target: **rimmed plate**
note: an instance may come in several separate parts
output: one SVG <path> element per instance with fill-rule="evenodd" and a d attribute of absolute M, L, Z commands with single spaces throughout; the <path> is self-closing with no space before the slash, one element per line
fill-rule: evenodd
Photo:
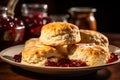
<path fill-rule="evenodd" d="M 102 69 L 108 66 L 110 66 L 116 64 L 120 62 L 120 57 L 119 58 L 118 60 L 111 63 L 99 66 L 89 67 L 61 67 L 63 68 L 59 67 L 40 67 L 27 65 L 20 63 L 16 62 L 13 60 L 13 56 L 20 53 L 24 46 L 25 45 L 15 45 L 17 46 L 13 46 L 3 50 L 0 52 L 0 58 L 4 61 L 12 65 L 17 66 L 23 69 L 34 72 L 48 74 L 76 74 L 76 73 L 80 75 L 83 75 L 97 70 Z M 113 45 L 109 45 L 110 52 L 113 52 L 119 56 L 120 56 L 120 50 L 120 48 L 118 47 Z"/>

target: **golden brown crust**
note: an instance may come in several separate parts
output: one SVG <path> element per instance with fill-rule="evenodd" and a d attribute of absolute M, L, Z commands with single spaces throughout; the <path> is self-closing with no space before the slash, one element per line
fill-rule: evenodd
<path fill-rule="evenodd" d="M 109 44 L 109 41 L 107 37 L 101 33 L 97 31 L 89 30 L 80 29 L 81 40 L 80 43 L 96 43 L 94 44 L 99 45 L 107 48 Z"/>
<path fill-rule="evenodd" d="M 28 39 L 25 43 L 25 48 L 26 48 L 34 46 L 41 46 L 41 44 L 38 38 L 32 38 Z"/>
<path fill-rule="evenodd" d="M 41 66 L 45 66 L 45 63 L 48 58 L 53 57 L 56 59 L 58 59 L 62 58 L 62 55 L 59 53 L 58 52 L 55 48 L 48 46 L 43 46 L 45 45 L 39 47 L 37 46 L 33 46 L 26 48 L 25 47 L 22 51 L 22 59 L 21 63 L 26 64 L 34 65 Z"/>
<path fill-rule="evenodd" d="M 26 64 L 40 66 L 45 66 L 45 62 L 51 59 L 52 56 L 52 60 L 57 61 L 57 60 L 62 58 L 66 58 L 66 57 L 70 59 L 80 60 L 87 63 L 87 65 L 92 66 L 97 66 L 101 65 L 106 64 L 106 63 L 110 56 L 108 45 L 109 45 L 109 42 L 107 37 L 101 33 L 96 31 L 80 29 L 75 25 L 70 23 L 64 22 L 55 22 L 47 24 L 42 27 L 41 34 L 39 38 L 32 38 L 28 40 L 25 42 L 25 46 L 23 50 L 22 51 L 22 62 L 20 63 Z"/>
<path fill-rule="evenodd" d="M 69 59 L 81 60 L 82 61 L 87 63 L 87 65 L 92 66 L 99 66 L 107 63 L 108 60 L 110 56 L 110 54 L 107 50 L 102 47 L 98 45 L 96 45 L 92 44 L 94 45 L 88 44 L 84 43 L 86 44 L 76 44 L 72 46 L 69 47 L 70 54 L 68 55 Z"/>
<path fill-rule="evenodd" d="M 52 22 L 54 23 L 50 23 L 42 27 L 41 31 L 41 35 L 39 39 L 40 39 L 40 40 L 43 44 L 52 46 L 65 45 L 78 43 L 80 40 L 81 39 L 79 29 L 76 25 L 70 23 L 64 22 Z"/>

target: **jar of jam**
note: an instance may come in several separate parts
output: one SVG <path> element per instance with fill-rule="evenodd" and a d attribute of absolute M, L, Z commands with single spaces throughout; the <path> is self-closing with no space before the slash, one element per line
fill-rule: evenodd
<path fill-rule="evenodd" d="M 93 30 L 97 30 L 96 20 L 94 14 L 95 11 L 96 13 L 96 9 L 95 8 L 87 7 L 73 7 L 69 9 L 70 17 L 69 22 L 70 22 L 76 25 L 81 29 L 86 29 Z"/>
<path fill-rule="evenodd" d="M 24 37 L 24 33 L 25 27 L 21 19 L 16 18 L 18 17 L 8 16 L 7 12 L 8 14 L 7 10 L 8 11 L 7 7 L 0 6 L 0 50 L 4 49 L 11 46 L 19 44 L 23 44 L 22 43 Z"/>
<path fill-rule="evenodd" d="M 33 38 L 41 36 L 40 35 L 41 27 L 46 24 L 50 22 L 51 22 L 51 20 L 48 16 L 47 12 L 48 6 L 47 4 L 38 4 L 32 3 L 34 4 L 23 4 L 21 10 L 22 15 L 22 19 L 25 25 L 25 41 L 29 39 L 29 38 Z"/>

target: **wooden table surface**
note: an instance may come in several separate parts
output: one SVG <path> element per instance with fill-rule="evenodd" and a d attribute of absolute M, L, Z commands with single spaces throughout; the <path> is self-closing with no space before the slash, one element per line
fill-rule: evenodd
<path fill-rule="evenodd" d="M 110 66 L 100 70 L 96 71 L 92 73 L 81 76 L 77 75 L 78 76 L 73 75 L 75 76 L 70 75 L 72 76 L 69 76 L 65 77 L 67 76 L 50 75 L 37 73 L 24 70 L 18 67 L 12 65 L 5 62 L 0 59 L 0 80 L 60 80 L 64 79 L 71 80 L 120 80 L 120 63 Z M 115 45 L 119 47 L 120 47 L 120 34 L 115 34 L 115 33 L 113 34 L 105 33 L 106 36 L 108 36 L 110 43 L 111 44 Z"/>

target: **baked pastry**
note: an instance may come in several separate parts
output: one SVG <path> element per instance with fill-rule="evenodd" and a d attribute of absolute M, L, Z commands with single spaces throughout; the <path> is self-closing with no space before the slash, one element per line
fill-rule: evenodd
<path fill-rule="evenodd" d="M 41 44 L 38 38 L 32 38 L 28 39 L 25 43 L 25 46 L 24 47 L 26 48 L 34 46 L 40 46 Z"/>
<path fill-rule="evenodd" d="M 97 66 L 101 65 L 106 64 L 110 56 L 109 47 L 108 49 L 109 42 L 107 37 L 101 33 L 96 31 L 80 29 L 75 25 L 70 23 L 64 22 L 51 22 L 53 23 L 49 23 L 43 26 L 41 30 L 41 34 L 39 38 L 32 38 L 26 41 L 24 49 L 22 51 L 22 59 L 21 63 L 26 64 L 38 66 L 46 66 L 46 62 L 48 62 L 47 64 L 49 67 L 49 62 L 50 60 L 50 65 L 54 63 L 55 63 L 55 66 L 61 66 L 61 65 L 62 62 L 63 63 L 62 66 L 73 66 L 73 67 L 77 66 L 81 66 L 81 61 L 82 62 L 86 63 L 89 66 Z M 84 65 L 83 63 L 82 67 Z M 64 60 L 68 60 L 66 61 Z M 80 65 L 78 65 L 79 63 Z"/>
<path fill-rule="evenodd" d="M 62 58 L 62 53 L 61 55 L 59 51 L 59 54 L 58 51 L 54 48 L 50 46 L 47 46 L 43 45 L 41 46 L 37 47 L 39 46 L 33 46 L 25 48 L 22 50 L 22 56 L 21 63 L 26 64 L 37 66 L 45 66 L 45 62 L 49 60 L 57 61 L 58 60 L 61 58 Z"/>
<path fill-rule="evenodd" d="M 105 64 L 107 64 L 107 62 L 110 57 L 110 53 L 105 49 L 101 46 L 97 45 L 96 45 L 93 43 L 78 43 L 80 44 L 75 44 L 71 46 L 69 46 L 68 50 L 69 48 L 69 52 L 70 54 L 68 56 L 69 59 L 72 60 L 81 60 L 81 61 L 86 63 L 88 66 L 99 66 Z"/>
<path fill-rule="evenodd" d="M 49 23 L 43 26 L 41 30 L 41 34 L 39 38 L 39 40 L 40 40 L 42 44 L 52 46 L 58 46 L 62 45 L 75 44 L 79 42 L 80 42 L 81 39 L 79 29 L 76 25 L 70 23 L 64 22 L 51 22 L 53 23 Z"/>
<path fill-rule="evenodd" d="M 65 56 L 69 54 L 68 49 L 68 45 L 63 45 L 61 46 L 55 46 L 56 49 Z"/>
<path fill-rule="evenodd" d="M 104 46 L 102 47 L 108 48 L 109 42 L 108 38 L 104 35 L 101 33 L 97 31 L 89 30 L 80 29 L 81 40 L 80 43 L 95 43 L 97 45 Z"/>

